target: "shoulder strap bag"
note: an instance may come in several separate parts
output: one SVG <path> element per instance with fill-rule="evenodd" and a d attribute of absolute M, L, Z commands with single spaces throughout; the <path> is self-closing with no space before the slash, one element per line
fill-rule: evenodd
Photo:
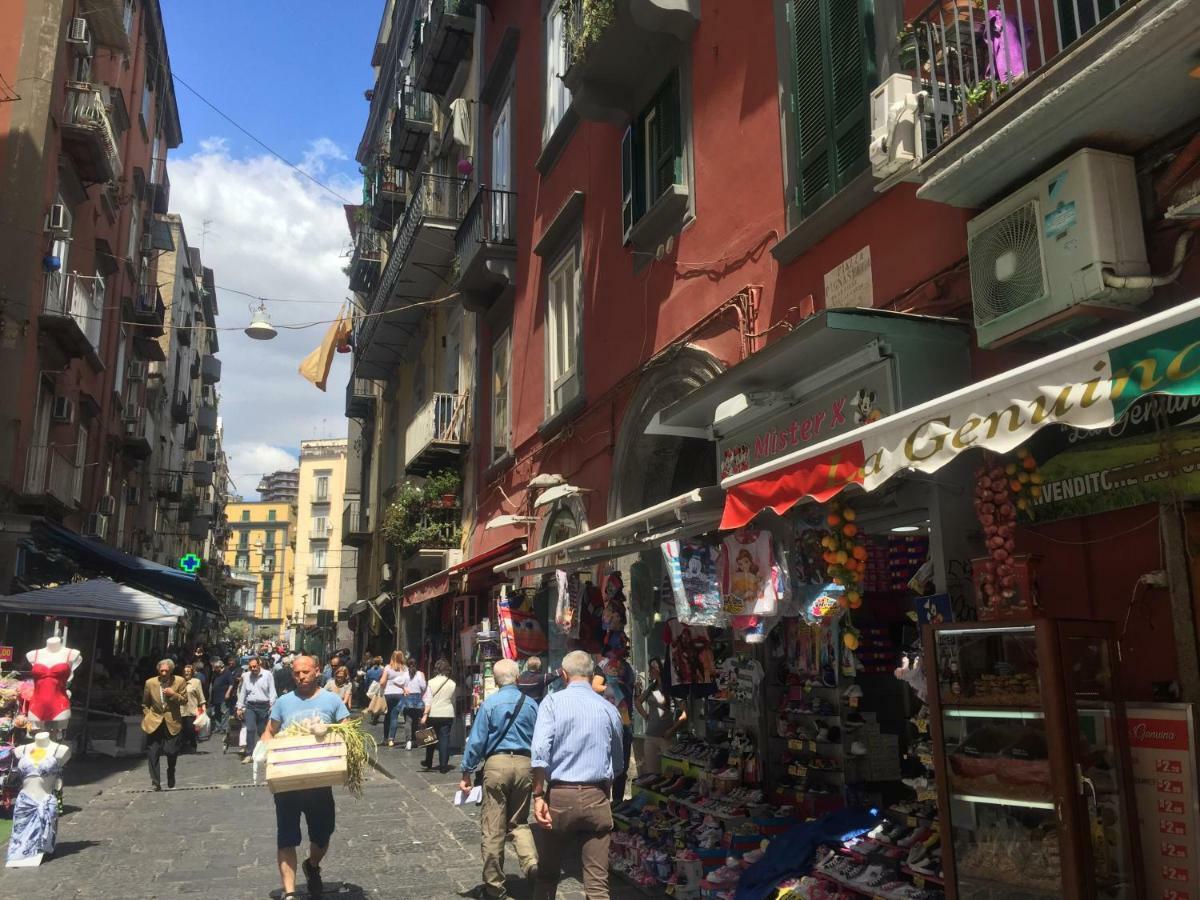
<path fill-rule="evenodd" d="M 526 695 L 521 694 L 517 704 L 506 716 L 507 720 L 499 734 L 483 754 L 483 762 L 486 763 L 487 758 L 494 753 L 499 745 L 504 739 L 518 716 L 526 699 Z M 478 786 L 482 785 L 483 777 L 483 764 L 476 768 L 474 784 Z"/>

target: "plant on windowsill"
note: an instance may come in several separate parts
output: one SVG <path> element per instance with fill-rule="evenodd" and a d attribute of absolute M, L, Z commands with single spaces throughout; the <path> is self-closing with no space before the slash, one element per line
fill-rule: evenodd
<path fill-rule="evenodd" d="M 561 0 L 560 8 L 564 21 L 564 42 L 568 51 L 569 65 L 574 65 L 584 59 L 588 50 L 613 23 L 616 15 L 615 0 Z M 582 6 L 581 15 L 575 16 L 576 3 Z"/>
<path fill-rule="evenodd" d="M 457 519 L 439 511 L 457 508 L 461 479 L 457 472 L 445 470 L 431 475 L 420 485 L 407 480 L 398 485 L 393 501 L 387 507 L 381 527 L 385 539 L 398 550 L 403 559 L 423 548 L 446 548 L 457 546 L 461 538 L 461 525 Z"/>

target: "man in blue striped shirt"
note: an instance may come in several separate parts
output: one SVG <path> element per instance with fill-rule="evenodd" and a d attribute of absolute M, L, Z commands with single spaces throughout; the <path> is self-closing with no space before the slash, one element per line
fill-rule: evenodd
<path fill-rule="evenodd" d="M 622 723 L 616 708 L 593 690 L 591 680 L 595 664 L 585 651 L 572 651 L 563 658 L 562 670 L 569 683 L 564 689 L 546 697 L 540 705 L 532 742 L 533 804 L 535 820 L 547 831 L 540 843 L 540 859 L 533 900 L 555 900 L 563 855 L 570 850 L 576 838 L 581 840 L 582 875 L 588 900 L 609 900 L 608 877 L 609 839 L 613 826 L 609 797 L 614 774 L 624 770 Z"/>

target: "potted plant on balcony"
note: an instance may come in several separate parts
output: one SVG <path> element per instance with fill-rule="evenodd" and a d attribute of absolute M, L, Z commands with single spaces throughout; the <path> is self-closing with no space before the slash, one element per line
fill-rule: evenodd
<path fill-rule="evenodd" d="M 560 8 L 564 21 L 564 42 L 567 49 L 569 66 L 581 61 L 585 58 L 587 51 L 613 23 L 616 17 L 616 0 L 560 0 Z"/>
<path fill-rule="evenodd" d="M 394 498 L 386 510 L 380 528 L 386 540 L 398 549 L 402 557 L 407 557 L 424 547 L 443 547 L 458 541 L 461 527 L 457 521 L 450 522 L 445 515 L 438 516 L 436 511 L 455 508 L 458 504 L 457 493 L 461 480 L 457 472 L 443 471 L 429 476 L 422 485 L 406 480 L 397 487 Z"/>
<path fill-rule="evenodd" d="M 424 486 L 425 495 L 431 500 L 435 499 L 441 503 L 442 508 L 455 508 L 458 504 L 458 492 L 461 485 L 461 479 L 457 472 L 450 470 L 444 470 L 433 474 L 427 479 Z"/>

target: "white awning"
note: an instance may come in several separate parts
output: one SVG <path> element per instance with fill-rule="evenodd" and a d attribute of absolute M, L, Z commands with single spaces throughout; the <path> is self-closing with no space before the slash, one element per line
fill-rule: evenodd
<path fill-rule="evenodd" d="M 131 587 L 105 579 L 93 579 L 88 581 L 0 597 L 1 612 L 127 622 L 158 626 L 175 626 L 186 612 L 184 608 Z"/>
<path fill-rule="evenodd" d="M 692 491 L 651 506 L 574 536 L 495 566 L 494 572 L 530 575 L 557 568 L 593 564 L 646 549 L 666 540 L 686 534 L 700 534 L 713 529 L 720 518 L 724 493 L 717 487 L 707 487 Z M 541 563 L 542 567 L 515 571 L 530 563 Z"/>

